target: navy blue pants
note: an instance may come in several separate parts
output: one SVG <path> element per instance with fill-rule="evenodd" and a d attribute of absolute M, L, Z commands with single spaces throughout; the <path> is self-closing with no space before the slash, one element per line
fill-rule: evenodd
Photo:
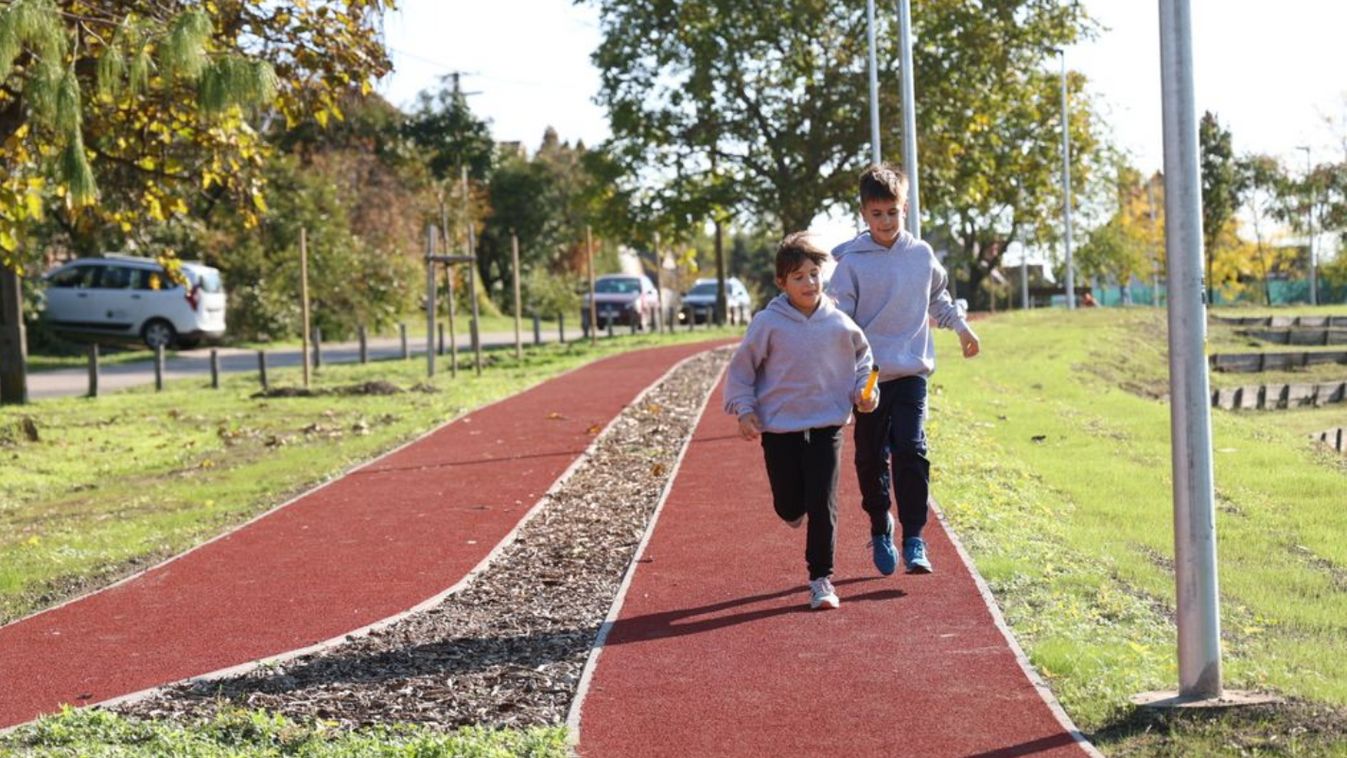
<path fill-rule="evenodd" d="M 862 507 L 870 517 L 872 534 L 887 533 L 886 515 L 891 505 L 890 488 L 897 503 L 897 509 L 902 538 L 920 537 L 927 520 L 927 501 L 929 493 L 929 464 L 924 426 L 926 411 L 927 378 L 923 376 L 909 376 L 881 382 L 879 406 L 873 413 L 855 413 L 855 464 L 862 497 Z"/>
<path fill-rule="evenodd" d="M 834 558 L 837 504 L 836 496 L 842 439 L 840 427 L 822 427 L 799 432 L 779 433 L 763 432 L 761 440 L 775 511 L 781 519 L 790 522 L 807 515 L 805 559 L 811 580 L 832 575 Z"/>

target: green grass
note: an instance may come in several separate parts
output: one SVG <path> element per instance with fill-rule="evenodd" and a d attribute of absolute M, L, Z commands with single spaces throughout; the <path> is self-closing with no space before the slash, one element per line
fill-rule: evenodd
<path fill-rule="evenodd" d="M 1077 723 L 1090 732 L 1135 719 L 1126 698 L 1135 693 L 1176 687 L 1169 408 L 1158 396 L 1167 390 L 1163 311 L 1099 309 L 1069 314 L 1060 310 L 1008 314 L 976 323 L 985 351 L 976 361 L 960 360 L 951 334 L 939 334 L 940 368 L 933 381 L 931 422 L 936 496 L 993 588 L 1019 638 Z M 1333 425 L 1328 415 L 1213 412 L 1213 419 L 1226 687 L 1271 690 L 1332 707 L 1347 706 L 1347 511 L 1342 506 L 1347 467 L 1342 458 L 1315 448 L 1304 436 L 1306 428 Z M 1347 730 L 1325 744 L 1345 744 Z"/>
<path fill-rule="evenodd" d="M 46 718 L 0 738 L 0 756 L 77 756 L 95 758 L 118 756 L 176 756 L 182 758 L 233 758 L 241 756 L 301 756 L 308 758 L 371 756 L 433 758 L 437 757 L 490 758 L 563 758 L 569 754 L 564 727 L 499 730 L 465 727 L 449 734 L 418 727 L 398 725 L 344 732 L 328 724 L 300 724 L 278 716 L 252 711 L 228 710 L 210 719 L 186 724 L 129 719 L 98 711 L 68 711 Z"/>
<path fill-rule="evenodd" d="M 439 424 L 598 357 L 631 348 L 724 336 L 738 332 L 702 329 L 693 333 L 601 339 L 596 348 L 578 342 L 527 349 L 523 363 L 514 361 L 512 349 L 490 351 L 482 378 L 465 368 L 453 379 L 442 362 L 437 376 L 428 383 L 440 391 L 381 395 L 252 398 L 258 387 L 252 374 L 226 375 L 218 392 L 196 379 L 168 383 L 162 394 L 145 387 L 94 398 L 67 398 L 0 408 L 0 622 L 23 616 L 76 593 L 102 585 L 201 542 L 341 472 L 421 434 Z M 315 376 L 315 390 L 384 379 L 405 389 L 426 381 L 424 359 L 324 366 Z M 299 385 L 298 369 L 272 372 L 272 386 Z M 25 417 L 34 421 L 40 441 L 29 442 L 20 425 Z"/>

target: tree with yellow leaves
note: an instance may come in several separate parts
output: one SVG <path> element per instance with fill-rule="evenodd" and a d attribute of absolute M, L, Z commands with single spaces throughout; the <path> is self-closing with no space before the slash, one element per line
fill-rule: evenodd
<path fill-rule="evenodd" d="M 0 402 L 23 402 L 22 328 L 17 277 L 40 259 L 24 240 L 32 224 L 49 214 L 74 240 L 101 238 L 96 232 L 113 227 L 129 234 L 146 221 L 161 221 L 186 212 L 190 203 L 232 201 L 254 216 L 267 211 L 260 168 L 267 147 L 259 134 L 274 124 L 293 125 L 312 117 L 321 123 L 340 116 L 339 97 L 348 90 L 370 91 L 371 81 L 390 69 L 376 24 L 394 0 L 295 0 L 283 4 L 262 0 L 0 0 L 0 156 L 5 169 L 0 179 Z"/>

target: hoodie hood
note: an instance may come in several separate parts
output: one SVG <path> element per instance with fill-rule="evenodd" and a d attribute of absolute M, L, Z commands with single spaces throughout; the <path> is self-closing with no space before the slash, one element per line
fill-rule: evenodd
<path fill-rule="evenodd" d="M 835 247 L 832 252 L 834 259 L 839 260 L 846 255 L 854 253 L 862 253 L 885 252 L 891 250 L 901 250 L 913 246 L 917 241 L 909 231 L 903 230 L 899 234 L 892 246 L 886 248 L 874 240 L 869 231 L 864 232 L 853 239 Z"/>
<path fill-rule="evenodd" d="M 788 295 L 784 292 L 779 294 L 770 301 L 764 310 L 781 316 L 796 322 L 802 323 L 822 317 L 826 318 L 835 308 L 830 297 L 825 294 L 821 296 L 818 308 L 808 317 L 791 304 Z"/>

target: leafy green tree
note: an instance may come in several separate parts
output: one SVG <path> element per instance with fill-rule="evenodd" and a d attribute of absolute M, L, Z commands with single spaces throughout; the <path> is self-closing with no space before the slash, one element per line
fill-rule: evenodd
<path fill-rule="evenodd" d="M 1106 221 L 1086 233 L 1084 243 L 1075 253 L 1074 260 L 1080 272 L 1087 276 L 1101 276 L 1116 281 L 1125 292 L 1133 277 L 1148 277 L 1156 270 L 1158 257 L 1163 249 L 1162 230 L 1158 221 L 1155 191 L 1134 167 L 1127 164 L 1119 157 L 1111 181 L 1107 182 L 1108 199 L 1104 200 L 1114 210 Z"/>
<path fill-rule="evenodd" d="M 16 275 L 40 261 L 40 248 L 30 237 L 38 222 L 50 215 L 76 251 L 94 252 L 110 230 L 130 236 L 145 224 L 185 215 L 195 201 L 230 199 L 255 223 L 267 209 L 261 173 L 266 148 L 261 137 L 271 123 L 297 124 L 310 116 L 322 123 L 340 116 L 338 94 L 355 89 L 369 91 L 371 79 L 388 71 L 388 59 L 375 31 L 378 18 L 392 0 L 318 0 L 278 6 L 266 0 L 197 3 L 182 0 L 134 4 L 119 0 L 14 0 L 0 8 L 0 155 L 7 169 L 0 181 L 0 303 L 5 337 L 0 342 L 0 400 L 23 399 L 22 340 L 14 338 Z"/>
<path fill-rule="evenodd" d="M 604 41 L 593 56 L 602 76 L 600 99 L 609 112 L 613 135 L 609 149 L 625 170 L 622 188 L 613 196 L 634 206 L 633 221 L 684 230 L 717 209 L 756 221 L 769 220 L 783 232 L 806 228 L 817 213 L 839 203 L 854 205 L 855 179 L 868 157 L 869 128 L 865 13 L 863 4 L 794 0 L 771 6 L 734 0 L 591 0 L 599 8 Z M 1058 80 L 1043 64 L 1056 58 L 1051 49 L 1071 44 L 1088 31 L 1090 22 L 1079 4 L 1062 0 L 933 0 L 914 7 L 914 65 L 923 212 L 970 270 L 974 285 L 995 265 L 1011 240 L 1050 236 L 1061 203 L 1058 185 L 1060 110 Z M 1086 172 L 1083 157 L 1096 147 L 1092 113 L 1082 94 L 1084 78 L 1073 74 L 1070 128 L 1076 149 L 1072 175 Z M 880 81 L 897 82 L 897 36 L 893 14 L 879 14 Z M 899 156 L 897 86 L 883 86 L 880 106 L 887 155 Z"/>
<path fill-rule="evenodd" d="M 1270 286 L 1271 273 L 1283 262 L 1285 248 L 1277 244 L 1277 235 L 1271 223 L 1276 213 L 1276 207 L 1287 184 L 1285 170 L 1277 159 L 1268 155 L 1251 155 L 1239 160 L 1238 169 L 1242 173 L 1241 184 L 1245 189 L 1244 198 L 1250 224 L 1255 237 L 1254 252 L 1256 265 L 1263 283 L 1263 298 L 1266 305 L 1272 305 Z"/>
<path fill-rule="evenodd" d="M 1215 261 L 1222 253 L 1222 234 L 1242 202 L 1243 180 L 1238 163 L 1233 151 L 1230 131 L 1220 125 L 1215 115 L 1205 111 L 1199 125 L 1200 164 L 1201 168 L 1204 246 L 1206 250 L 1207 268 L 1206 280 L 1208 292 L 1214 292 L 1219 283 L 1214 277 Z"/>
<path fill-rule="evenodd" d="M 573 146 L 559 138 L 555 130 L 548 127 L 540 145 L 531 157 L 518 152 L 498 161 L 488 188 L 490 211 L 484 222 L 479 248 L 479 269 L 489 291 L 498 292 L 501 305 L 508 305 L 511 261 L 511 234 L 517 234 L 524 280 L 533 281 L 532 272 L 541 271 L 561 275 L 584 272 L 586 227 L 597 215 L 593 210 L 597 182 L 590 172 L 589 152 L 582 142 Z M 546 300 L 555 303 L 556 297 L 548 295 Z"/>
<path fill-rule="evenodd" d="M 458 182 L 462 168 L 466 168 L 470 177 L 477 180 L 485 180 L 492 172 L 495 147 L 488 122 L 478 117 L 473 113 L 461 88 L 459 78 L 452 74 L 441 78 L 441 88 L 436 92 L 424 91 L 419 93 L 417 104 L 404 127 L 404 133 L 429 155 L 429 167 L 436 178 L 442 181 Z"/>
<path fill-rule="evenodd" d="M 628 169 L 630 182 L 656 188 L 632 199 L 649 214 L 683 220 L 676 227 L 707 216 L 710 207 L 711 155 L 717 160 L 717 174 L 733 184 L 744 212 L 771 214 L 783 230 L 805 229 L 820 208 L 848 194 L 867 135 L 864 13 L 852 4 L 794 0 L 779 7 L 728 0 L 689 0 L 672 4 L 660 0 L 597 0 L 605 39 L 593 56 L 603 79 L 599 98 L 610 114 L 613 153 Z"/>

